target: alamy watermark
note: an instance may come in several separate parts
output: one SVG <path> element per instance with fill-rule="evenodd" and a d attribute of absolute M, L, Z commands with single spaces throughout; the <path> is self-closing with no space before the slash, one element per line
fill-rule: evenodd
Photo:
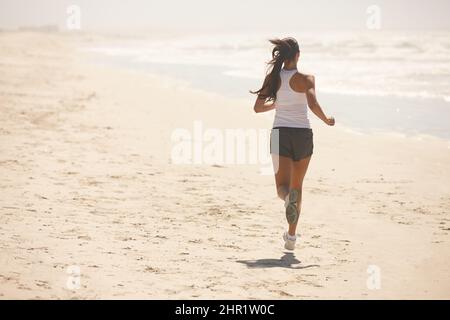
<path fill-rule="evenodd" d="M 66 26 L 68 30 L 80 30 L 81 28 L 81 8 L 77 5 L 70 5 L 66 10 L 66 14 L 68 15 L 66 21 Z"/>
<path fill-rule="evenodd" d="M 81 285 L 81 270 L 79 266 L 77 265 L 72 265 L 67 268 L 66 272 L 69 276 L 67 277 L 66 284 L 66 288 L 70 290 L 75 290 L 80 289 Z"/>
<path fill-rule="evenodd" d="M 371 30 L 380 30 L 382 22 L 381 9 L 378 5 L 370 5 L 366 10 L 367 18 L 366 23 L 366 27 Z"/>
<path fill-rule="evenodd" d="M 173 164 L 212 165 L 260 165 L 260 174 L 269 175 L 273 174 L 272 159 L 270 153 L 270 136 L 271 130 L 266 129 L 246 128 L 230 128 L 226 129 L 210 128 L 205 128 L 202 121 L 197 120 L 193 122 L 193 129 L 178 128 L 173 131 L 171 137 L 172 144 L 171 155 L 171 161 Z"/>
<path fill-rule="evenodd" d="M 367 269 L 367 272 L 369 275 L 366 282 L 367 288 L 370 290 L 377 290 L 381 289 L 381 270 L 379 266 L 375 265 L 369 265 Z"/>

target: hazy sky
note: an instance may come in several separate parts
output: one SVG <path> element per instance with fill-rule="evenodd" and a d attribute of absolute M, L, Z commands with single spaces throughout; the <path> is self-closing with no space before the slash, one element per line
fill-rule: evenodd
<path fill-rule="evenodd" d="M 182 1 L 166 0 L 72 0 L 0 0 L 0 28 L 15 28 L 19 26 L 31 26 L 56 24 L 65 29 L 68 14 L 66 12 L 67 7 L 73 3 L 81 8 L 81 27 L 86 30 L 99 29 L 163 28 L 188 30 L 195 29 L 244 31 L 277 30 L 293 29 L 309 31 L 317 28 L 334 30 L 365 29 L 367 17 L 366 9 L 370 5 L 377 5 L 381 8 L 382 29 L 411 29 L 418 30 L 441 29 L 450 30 L 450 0 L 377 0 L 373 1 L 361 0 L 274 0 L 270 1 L 260 0 L 186 0 Z"/>

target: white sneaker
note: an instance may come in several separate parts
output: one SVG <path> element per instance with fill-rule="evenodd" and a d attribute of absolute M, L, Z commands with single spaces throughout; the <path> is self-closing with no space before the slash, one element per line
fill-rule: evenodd
<path fill-rule="evenodd" d="M 288 195 L 286 196 L 285 201 L 286 217 L 288 224 L 293 224 L 297 222 L 299 217 L 299 210 L 297 204 L 298 199 L 299 197 L 299 193 L 298 189 L 291 189 Z"/>
<path fill-rule="evenodd" d="M 293 237 L 287 234 L 289 233 L 285 232 L 284 231 L 283 238 L 283 239 L 285 242 L 284 248 L 291 251 L 295 249 L 296 237 L 296 236 Z"/>

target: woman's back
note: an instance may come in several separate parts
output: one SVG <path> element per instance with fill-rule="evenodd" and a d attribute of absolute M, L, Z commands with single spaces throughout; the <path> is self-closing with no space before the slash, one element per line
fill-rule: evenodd
<path fill-rule="evenodd" d="M 277 98 L 275 103 L 276 109 L 275 117 L 273 127 L 311 128 L 307 111 L 308 107 L 307 98 L 305 93 L 297 92 L 292 89 L 290 85 L 291 77 L 297 73 L 297 69 L 287 70 L 282 68 L 280 72 L 281 83 L 277 93 Z"/>

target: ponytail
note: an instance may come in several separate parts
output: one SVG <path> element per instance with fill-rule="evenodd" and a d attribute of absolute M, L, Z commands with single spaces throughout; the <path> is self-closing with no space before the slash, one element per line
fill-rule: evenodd
<path fill-rule="evenodd" d="M 299 47 L 297 41 L 292 38 L 285 38 L 283 39 L 273 39 L 269 40 L 274 46 L 272 53 L 272 58 L 267 64 L 269 67 L 267 71 L 266 77 L 262 88 L 256 91 L 250 91 L 250 93 L 255 94 L 264 99 L 270 101 L 275 101 L 277 92 L 281 81 L 280 76 L 280 72 L 283 66 L 283 62 L 293 59 L 299 51 Z"/>

